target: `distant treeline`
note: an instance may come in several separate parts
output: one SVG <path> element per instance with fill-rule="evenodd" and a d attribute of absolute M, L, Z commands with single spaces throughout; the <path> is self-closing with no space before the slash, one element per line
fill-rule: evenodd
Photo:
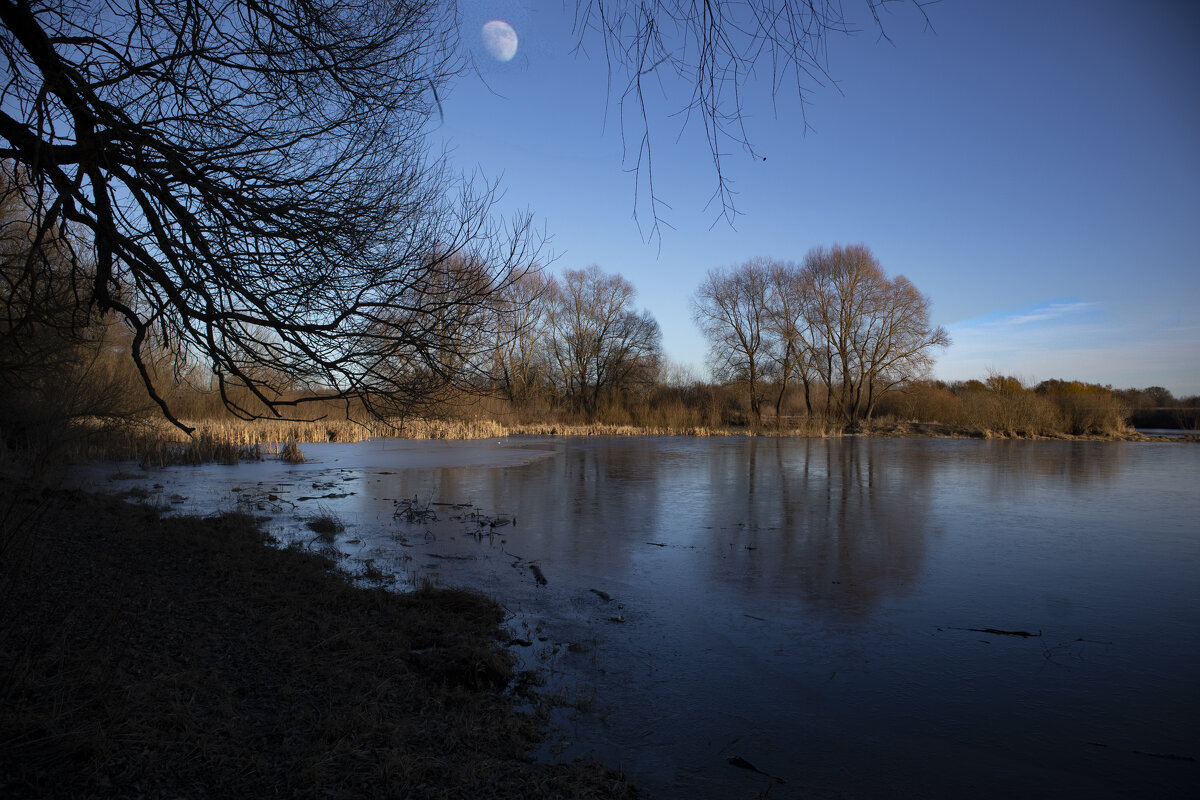
<path fill-rule="evenodd" d="M 916 381 L 888 398 L 881 411 L 898 418 L 962 425 L 973 429 L 1012 435 L 1122 435 L 1131 427 L 1196 428 L 1200 396 L 1177 400 L 1163 387 L 1114 389 L 1110 386 L 1084 382 L 1050 379 L 1028 387 L 1015 377 L 995 374 L 981 380 L 955 381 Z M 1149 424 L 1161 418 L 1163 425 Z"/>
<path fill-rule="evenodd" d="M 86 301 L 85 275 L 64 268 L 75 240 L 61 232 L 36 232 L 24 217 L 25 195 L 0 192 L 0 460 L 14 451 L 54 458 L 106 453 L 161 463 L 176 457 L 166 450 L 188 440 L 163 424 L 164 409 L 202 429 L 185 460 L 232 459 L 254 453 L 258 443 L 294 440 L 344 440 L 395 433 L 420 436 L 493 435 L 505 430 L 551 432 L 620 430 L 691 434 L 731 432 L 837 435 L 900 423 L 938 423 L 970 435 L 1027 436 L 1122 436 L 1133 426 L 1198 428 L 1198 398 L 1175 399 L 1164 387 L 1122 390 L 1076 381 L 1048 380 L 1031 387 L 1003 374 L 950 383 L 925 379 L 936 350 L 948 342 L 945 332 L 928 324 L 929 301 L 901 276 L 889 278 L 865 246 L 815 248 L 801 265 L 762 260 L 708 273 L 693 296 L 696 321 L 711 345 L 712 380 L 674 364 L 663 356 L 659 326 L 649 312 L 635 308 L 635 289 L 628 279 L 593 268 L 565 271 L 557 277 L 533 269 L 485 292 L 475 304 L 449 303 L 429 329 L 452 344 L 428 370 L 403 358 L 406 402 L 394 403 L 373 389 L 334 397 L 319 383 L 304 383 L 281 366 L 269 374 L 259 365 L 253 382 L 238 384 L 173 347 L 169 336 L 133 344 L 140 333 L 99 314 Z M 250 423 L 281 410 L 291 418 L 275 425 Z M 447 270 L 446 280 L 462 281 L 463 271 Z M 147 384 L 159 387 L 159 402 L 147 395 Z M 432 380 L 441 374 L 456 376 L 454 381 Z M 383 417 L 379 408 L 401 409 Z"/>

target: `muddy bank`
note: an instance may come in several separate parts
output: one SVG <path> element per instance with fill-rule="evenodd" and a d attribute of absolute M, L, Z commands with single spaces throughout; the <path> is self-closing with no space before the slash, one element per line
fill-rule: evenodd
<path fill-rule="evenodd" d="M 501 643 L 503 611 L 495 602 L 467 592 L 433 589 L 406 595 L 352 587 L 322 556 L 264 546 L 264 536 L 249 517 L 169 518 L 107 497 L 24 486 L 0 494 L 0 675 L 0 795 L 17 797 L 220 796 L 343 797 L 636 797 L 636 791 L 617 773 L 594 764 L 547 765 L 528 758 L 542 735 L 538 707 L 505 688 L 522 683 Z"/>

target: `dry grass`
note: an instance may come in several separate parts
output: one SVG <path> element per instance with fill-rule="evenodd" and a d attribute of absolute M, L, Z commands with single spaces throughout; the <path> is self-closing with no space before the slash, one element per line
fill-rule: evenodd
<path fill-rule="evenodd" d="M 293 440 L 288 442 L 280 449 L 279 456 L 280 460 L 286 463 L 296 464 L 305 463 L 306 457 L 296 442 Z"/>
<path fill-rule="evenodd" d="M 608 436 L 680 436 L 703 437 L 754 436 L 795 436 L 834 437 L 843 435 L 843 427 L 818 419 L 792 418 L 784 420 L 781 426 L 768 424 L 755 428 L 720 427 L 716 428 L 685 426 L 686 427 L 619 425 L 601 423 L 581 424 L 553 423 L 538 423 L 516 424 L 509 428 L 509 434 L 581 437 Z"/>
<path fill-rule="evenodd" d="M 767 425 L 754 429 L 724 427 L 590 423 L 517 423 L 506 425 L 493 420 L 443 420 L 421 419 L 357 422 L 342 420 L 314 422 L 252 421 L 191 421 L 198 431 L 189 437 L 164 421 L 147 421 L 135 426 L 108 429 L 99 421 L 93 421 L 91 435 L 80 440 L 86 444 L 73 453 L 75 458 L 139 461 L 144 467 L 159 467 L 173 464 L 232 463 L 275 455 L 287 463 L 301 463 L 306 459 L 299 444 L 315 442 L 357 442 L 378 437 L 456 440 L 498 438 L 510 435 L 571 436 L 689 436 L 700 437 L 742 435 L 841 436 L 841 428 L 818 419 L 787 418 L 782 427 Z"/>
<path fill-rule="evenodd" d="M 690 409 L 679 398 L 665 398 L 659 406 L 637 407 L 633 412 L 610 409 L 605 422 L 588 422 L 569 416 L 551 421 L 500 421 L 485 418 L 452 420 L 417 418 L 383 420 L 371 418 L 303 421 L 207 419 L 189 421 L 198 431 L 190 437 L 160 419 L 125 420 L 116 425 L 96 418 L 82 422 L 68 458 L 79 459 L 139 460 L 144 467 L 217 462 L 234 463 L 277 455 L 281 460 L 297 463 L 304 459 L 301 443 L 328 442 L 357 442 L 372 438 L 457 439 L 498 438 L 514 434 L 550 436 L 715 436 L 748 435 L 826 437 L 844 435 L 842 423 L 794 413 L 753 426 L 744 413 L 719 406 L 720 396 L 693 398 L 699 407 Z M 941 425 L 986 437 L 1055 437 L 1128 438 L 1128 410 L 1111 394 L 1045 394 L 1026 389 L 1014 380 L 1013 391 L 972 391 L 956 393 L 926 385 L 888 395 L 880 405 L 878 416 Z M 881 426 L 866 424 L 859 432 L 868 432 Z"/>
<path fill-rule="evenodd" d="M 327 540 L 332 540 L 335 535 L 344 531 L 345 527 L 339 518 L 329 508 L 318 504 L 317 513 L 306 520 L 306 524 L 309 529 L 317 533 Z"/>
<path fill-rule="evenodd" d="M 512 658 L 498 643 L 504 611 L 491 600 L 461 591 L 427 588 L 407 595 L 355 588 L 326 561 L 308 552 L 270 548 L 249 517 L 163 519 L 150 510 L 82 493 L 55 492 L 27 558 L 0 560 L 0 675 L 0 794 L 7 797 L 398 797 L 587 798 L 636 796 L 620 775 L 593 764 L 547 765 L 527 759 L 540 737 L 539 716 L 519 713 L 503 688 L 514 680 Z M 38 492 L 16 499 L 16 518 L 25 518 Z"/>
<path fill-rule="evenodd" d="M 728 429 L 712 429 L 701 427 L 672 428 L 668 427 L 647 427 L 601 423 L 528 423 L 512 425 L 507 431 L 511 434 L 523 435 L 584 437 L 605 436 L 725 436 L 732 434 Z"/>
<path fill-rule="evenodd" d="M 417 439 L 473 439 L 499 437 L 507 434 L 504 426 L 491 420 L 373 419 L 358 421 L 343 419 L 313 421 L 243 420 L 230 419 L 184 420 L 197 430 L 190 437 L 164 420 L 151 419 L 115 426 L 95 417 L 80 423 L 81 433 L 68 457 L 75 459 L 138 460 L 143 466 L 156 467 L 174 464 L 219 463 L 237 463 L 242 460 L 259 460 L 268 455 L 277 455 L 284 460 L 297 454 L 301 443 L 328 442 L 357 442 L 380 437 L 393 437 Z"/>

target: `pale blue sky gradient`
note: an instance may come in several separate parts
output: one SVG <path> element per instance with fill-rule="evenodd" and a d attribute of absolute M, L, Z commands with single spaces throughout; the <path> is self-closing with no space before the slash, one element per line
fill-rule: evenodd
<path fill-rule="evenodd" d="M 983 377 L 992 369 L 1033 382 L 1048 378 L 1077 379 L 1123 387 L 1161 385 L 1180 395 L 1200 394 L 1200 49 L 1200 2 L 1089 0 L 948 0 L 928 8 L 934 31 L 908 6 L 884 16 L 891 43 L 879 39 L 860 0 L 845 0 L 846 13 L 861 24 L 861 34 L 830 39 L 828 67 L 838 86 L 809 84 L 807 125 L 788 86 L 773 105 L 766 81 L 747 87 L 747 130 L 761 160 L 731 148 L 724 166 L 734 182 L 740 216 L 732 228 L 708 204 L 716 179 L 702 131 L 664 113 L 687 99 L 687 87 L 666 86 L 667 99 L 652 122 L 656 191 L 669 207 L 660 239 L 647 242 L 633 218 L 636 185 L 623 149 L 617 81 L 611 94 L 602 50 L 573 56 L 572 3 L 466 0 L 462 36 L 475 53 L 480 73 L 462 77 L 443 100 L 444 120 L 434 134 L 449 146 L 456 166 L 502 180 L 504 210 L 528 209 L 552 237 L 553 271 L 596 264 L 631 280 L 663 329 L 665 350 L 672 359 L 703 368 L 706 347 L 690 320 L 689 298 L 708 270 L 763 256 L 799 262 L 812 246 L 862 242 L 870 246 L 889 274 L 906 274 L 932 301 L 934 323 L 947 326 L 955 343 L 938 357 L 934 375 L 947 380 Z M 494 17 L 511 23 L 520 37 L 517 56 L 505 64 L 490 58 L 479 39 L 480 25 Z M 626 139 L 635 143 L 641 129 L 627 124 Z"/>

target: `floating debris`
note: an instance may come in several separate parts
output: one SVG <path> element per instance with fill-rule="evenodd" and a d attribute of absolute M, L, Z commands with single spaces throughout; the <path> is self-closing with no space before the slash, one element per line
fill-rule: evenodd
<path fill-rule="evenodd" d="M 1035 638 L 1043 636 L 1041 629 L 1036 633 L 1032 633 L 1027 631 L 1013 630 L 1008 630 L 993 628 L 978 628 L 970 627 L 966 628 L 958 627 L 949 627 L 948 630 L 957 630 L 975 632 L 980 632 L 995 635 L 1001 635 L 1025 638 Z"/>
<path fill-rule="evenodd" d="M 318 496 L 302 496 L 296 498 L 297 502 L 302 501 L 326 499 L 341 499 L 355 494 L 355 492 L 349 492 L 347 493 L 330 493 Z"/>
<path fill-rule="evenodd" d="M 538 585 L 547 585 L 548 582 L 544 574 L 538 565 L 534 564 L 530 564 L 529 567 Z"/>
<path fill-rule="evenodd" d="M 418 500 L 415 496 L 413 499 L 395 500 L 393 518 L 401 518 L 410 523 L 437 521 L 437 515 L 430 505 L 420 506 Z"/>
<path fill-rule="evenodd" d="M 765 776 L 771 778 L 781 784 L 785 783 L 784 779 L 780 777 L 772 775 L 758 768 L 750 762 L 739 756 L 732 756 L 727 759 L 728 763 L 733 766 L 760 774 Z"/>
<path fill-rule="evenodd" d="M 603 591 L 593 588 L 588 591 L 590 591 L 598 596 L 602 600 L 605 602 L 609 602 L 613 599 L 609 594 Z"/>

